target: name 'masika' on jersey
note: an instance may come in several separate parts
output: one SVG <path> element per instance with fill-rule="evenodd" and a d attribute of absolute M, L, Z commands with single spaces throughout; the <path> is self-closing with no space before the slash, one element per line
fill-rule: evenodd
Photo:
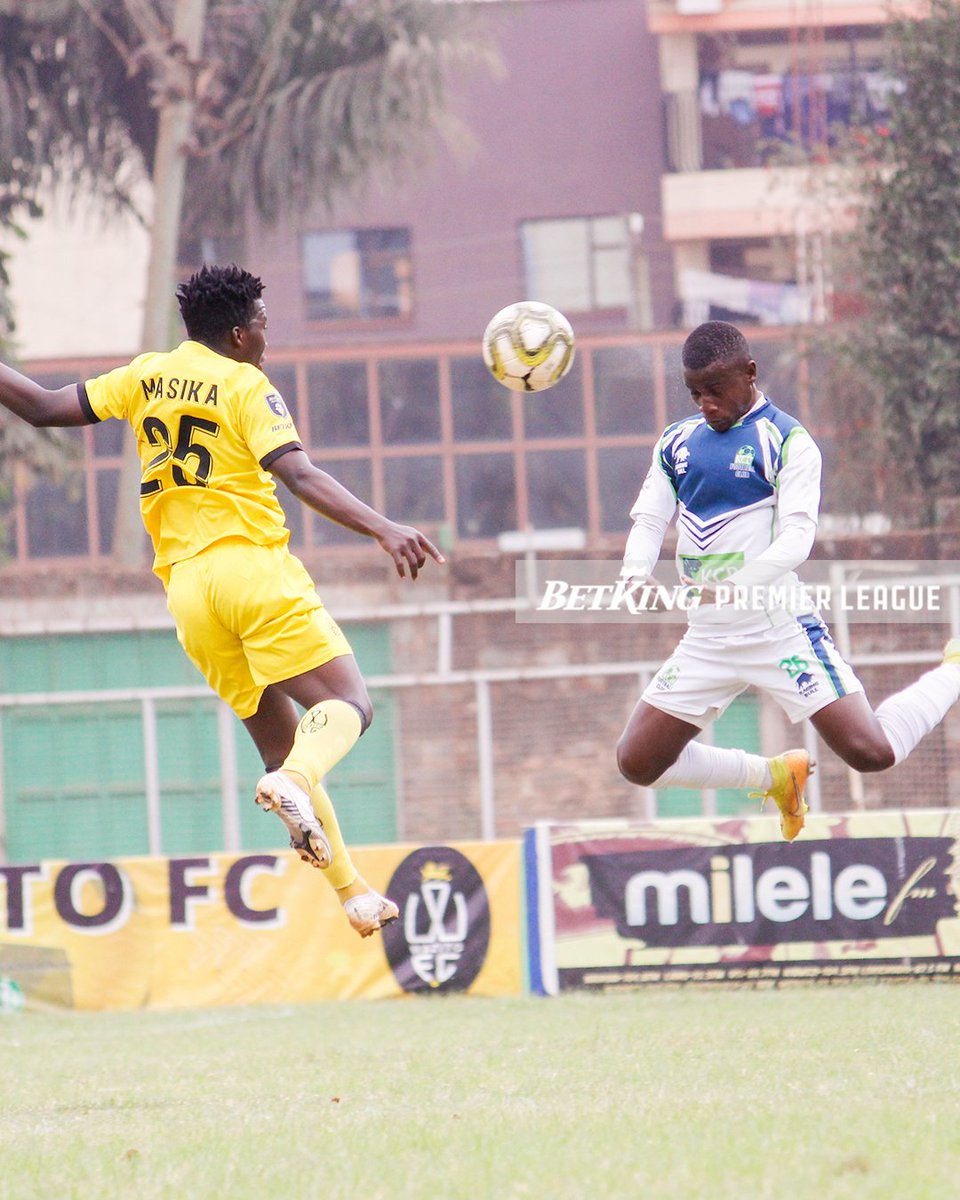
<path fill-rule="evenodd" d="M 140 381 L 147 400 L 162 398 L 216 407 L 218 403 L 218 384 L 173 376 L 166 379 L 161 375 Z"/>

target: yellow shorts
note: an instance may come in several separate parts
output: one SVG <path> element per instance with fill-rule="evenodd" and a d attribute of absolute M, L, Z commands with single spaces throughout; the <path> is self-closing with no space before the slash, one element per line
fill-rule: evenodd
<path fill-rule="evenodd" d="M 167 585 L 167 606 L 175 620 L 179 642 L 213 689 L 242 720 L 255 714 L 266 686 L 284 681 L 352 651 L 347 638 L 325 609 L 303 564 L 283 546 L 262 547 L 239 538 L 212 544 L 196 556 L 172 565 Z"/>

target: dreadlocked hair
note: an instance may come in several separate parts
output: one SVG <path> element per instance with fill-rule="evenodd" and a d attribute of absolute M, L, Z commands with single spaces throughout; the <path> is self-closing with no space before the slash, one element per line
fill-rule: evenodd
<path fill-rule="evenodd" d="M 684 343 L 682 350 L 682 365 L 687 370 L 701 370 L 716 363 L 740 360 L 746 361 L 750 359 L 749 347 L 742 333 L 736 326 L 724 321 L 710 321 L 700 325 L 691 332 Z"/>
<path fill-rule="evenodd" d="M 260 279 L 237 265 L 219 266 L 205 264 L 175 291 L 181 315 L 189 338 L 204 342 L 216 342 L 226 336 L 233 327 L 247 325 L 254 315 L 254 304 L 261 296 L 264 285 Z"/>

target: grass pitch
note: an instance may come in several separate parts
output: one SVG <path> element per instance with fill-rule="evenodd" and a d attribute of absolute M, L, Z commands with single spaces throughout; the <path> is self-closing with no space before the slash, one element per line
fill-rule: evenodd
<path fill-rule="evenodd" d="M 833 1198 L 929 1200 L 956 1195 L 960 1168 L 960 990 L 955 985 L 903 984 L 775 991 L 683 990 L 502 1000 L 443 997 L 303 1006 L 112 1014 L 25 1013 L 0 1018 L 0 1199 L 156 1200 L 503 1200 L 510 1197 L 558 1200 Z"/>

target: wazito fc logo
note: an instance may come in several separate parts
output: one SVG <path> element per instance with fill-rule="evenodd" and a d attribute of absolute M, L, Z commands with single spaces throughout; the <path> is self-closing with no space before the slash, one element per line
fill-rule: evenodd
<path fill-rule="evenodd" d="M 479 873 L 465 856 L 448 846 L 421 847 L 400 863 L 386 891 L 400 907 L 400 920 L 384 929 L 384 946 L 395 977 L 405 991 L 467 990 L 478 974 L 486 958 L 490 936 L 490 916 L 487 892 Z"/>

